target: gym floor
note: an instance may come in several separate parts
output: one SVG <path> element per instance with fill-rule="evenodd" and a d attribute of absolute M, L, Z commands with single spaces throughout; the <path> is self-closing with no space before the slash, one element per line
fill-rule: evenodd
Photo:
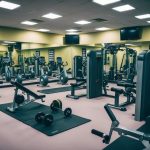
<path fill-rule="evenodd" d="M 113 98 L 106 97 L 102 97 L 96 98 L 90 100 L 85 97 L 83 97 L 78 100 L 73 100 L 69 98 L 66 98 L 66 95 L 70 93 L 68 90 L 67 92 L 63 92 L 54 94 L 47 94 L 45 100 L 45 105 L 49 105 L 54 99 L 61 99 L 63 104 L 63 108 L 70 107 L 72 108 L 73 114 L 78 115 L 85 118 L 91 119 L 92 121 L 72 129 L 66 131 L 61 133 L 54 136 L 46 136 L 46 135 L 15 119 L 1 112 L 0 113 L 1 118 L 0 121 L 0 150 L 31 150 L 29 149 L 36 150 L 49 150 L 47 149 L 56 150 L 98 150 L 102 149 L 108 145 L 102 143 L 102 139 L 99 138 L 91 134 L 91 129 L 97 129 L 106 133 L 108 133 L 111 123 L 103 107 L 105 104 L 114 102 Z M 135 104 L 127 106 L 127 112 L 122 112 L 118 110 L 112 109 L 119 121 L 120 121 L 121 125 L 134 130 L 138 128 L 144 124 L 144 122 L 138 122 L 134 121 L 133 113 L 134 115 Z M 13 97 L 14 93 L 14 87 L 10 88 L 6 88 L 0 89 L 1 96 L 0 99 L 0 104 L 12 102 Z M 51 87 L 40 87 L 36 85 L 25 86 L 35 92 L 41 89 L 54 88 L 62 86 L 55 83 L 50 83 L 49 86 Z M 115 132 L 110 142 L 112 142 L 119 137 Z M 86 92 L 84 90 L 77 90 L 77 94 Z M 119 98 L 122 100 L 125 98 L 123 96 Z M 73 82 L 72 80 L 68 82 Z M 114 86 L 113 84 L 109 86 Z M 112 92 L 108 94 L 113 94 Z M 63 85 L 66 86 L 68 85 Z"/>

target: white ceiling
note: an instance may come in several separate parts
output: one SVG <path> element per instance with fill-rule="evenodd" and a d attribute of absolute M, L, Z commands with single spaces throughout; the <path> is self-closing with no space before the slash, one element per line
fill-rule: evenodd
<path fill-rule="evenodd" d="M 147 20 L 140 20 L 134 17 L 134 16 L 142 14 L 150 13 L 150 0 L 122 0 L 119 2 L 112 4 L 104 6 L 102 6 L 92 2 L 92 0 L 7 0 L 7 1 L 16 3 L 21 5 L 21 7 L 11 11 L 9 10 L 0 8 L 0 26 L 3 26 L 19 28 L 31 30 L 36 30 L 40 28 L 45 28 L 50 29 L 52 33 L 60 33 L 64 34 L 66 29 L 78 28 L 80 30 L 84 33 L 91 32 L 95 32 L 95 28 L 100 27 L 107 27 L 113 29 L 117 29 L 122 27 L 135 26 L 146 26 L 150 25 L 145 21 L 149 21 Z M 113 10 L 112 9 L 113 7 L 122 5 L 123 4 L 129 4 L 136 8 L 135 10 L 120 13 Z M 97 18 L 99 18 L 107 20 L 108 21 L 100 22 L 94 22 L 94 21 L 90 24 L 82 26 L 83 25 L 77 25 L 73 22 L 83 19 L 90 21 Z M 62 15 L 63 17 L 55 20 L 45 19 L 47 18 L 43 18 L 40 16 L 51 12 L 56 13 Z M 34 26 L 29 26 L 20 24 L 20 22 L 27 20 L 31 20 L 32 19 L 36 19 L 44 21 Z"/>

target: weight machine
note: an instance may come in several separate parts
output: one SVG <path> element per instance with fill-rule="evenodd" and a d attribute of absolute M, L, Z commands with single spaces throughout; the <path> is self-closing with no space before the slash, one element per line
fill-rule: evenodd
<path fill-rule="evenodd" d="M 121 136 L 126 136 L 142 142 L 145 141 L 146 141 L 150 142 L 150 135 L 142 132 L 130 130 L 126 128 L 121 126 L 119 121 L 117 119 L 112 111 L 109 106 L 110 105 L 105 105 L 104 107 L 107 114 L 112 122 L 111 125 L 110 129 L 109 134 L 106 134 L 100 131 L 93 129 L 92 129 L 91 133 L 92 131 L 92 135 L 93 134 L 102 138 L 103 138 L 103 143 L 108 144 L 110 143 L 111 138 L 114 131 L 118 133 Z"/>

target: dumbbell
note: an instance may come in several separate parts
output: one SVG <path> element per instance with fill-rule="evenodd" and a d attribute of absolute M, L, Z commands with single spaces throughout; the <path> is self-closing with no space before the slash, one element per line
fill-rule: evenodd
<path fill-rule="evenodd" d="M 57 99 L 59 100 L 53 100 L 53 101 L 50 106 L 50 109 L 54 112 L 60 111 L 63 112 L 62 108 L 62 104 L 61 100 Z M 72 113 L 72 109 L 70 108 L 66 108 L 64 111 L 64 116 L 66 117 L 70 117 Z"/>
<path fill-rule="evenodd" d="M 41 112 L 37 113 L 35 117 L 35 121 L 39 123 L 43 123 L 47 126 L 49 126 L 53 123 L 54 119 L 52 115 L 50 114 L 45 114 L 44 112 Z"/>

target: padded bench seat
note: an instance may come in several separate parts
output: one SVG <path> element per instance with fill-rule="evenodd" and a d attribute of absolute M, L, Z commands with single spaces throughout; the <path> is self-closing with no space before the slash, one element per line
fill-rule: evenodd
<path fill-rule="evenodd" d="M 17 82 L 11 81 L 11 85 L 12 84 L 18 88 L 19 89 L 27 93 L 32 96 L 36 99 L 41 99 L 45 98 L 45 95 L 38 95 L 32 91 L 25 87 L 19 83 Z"/>

